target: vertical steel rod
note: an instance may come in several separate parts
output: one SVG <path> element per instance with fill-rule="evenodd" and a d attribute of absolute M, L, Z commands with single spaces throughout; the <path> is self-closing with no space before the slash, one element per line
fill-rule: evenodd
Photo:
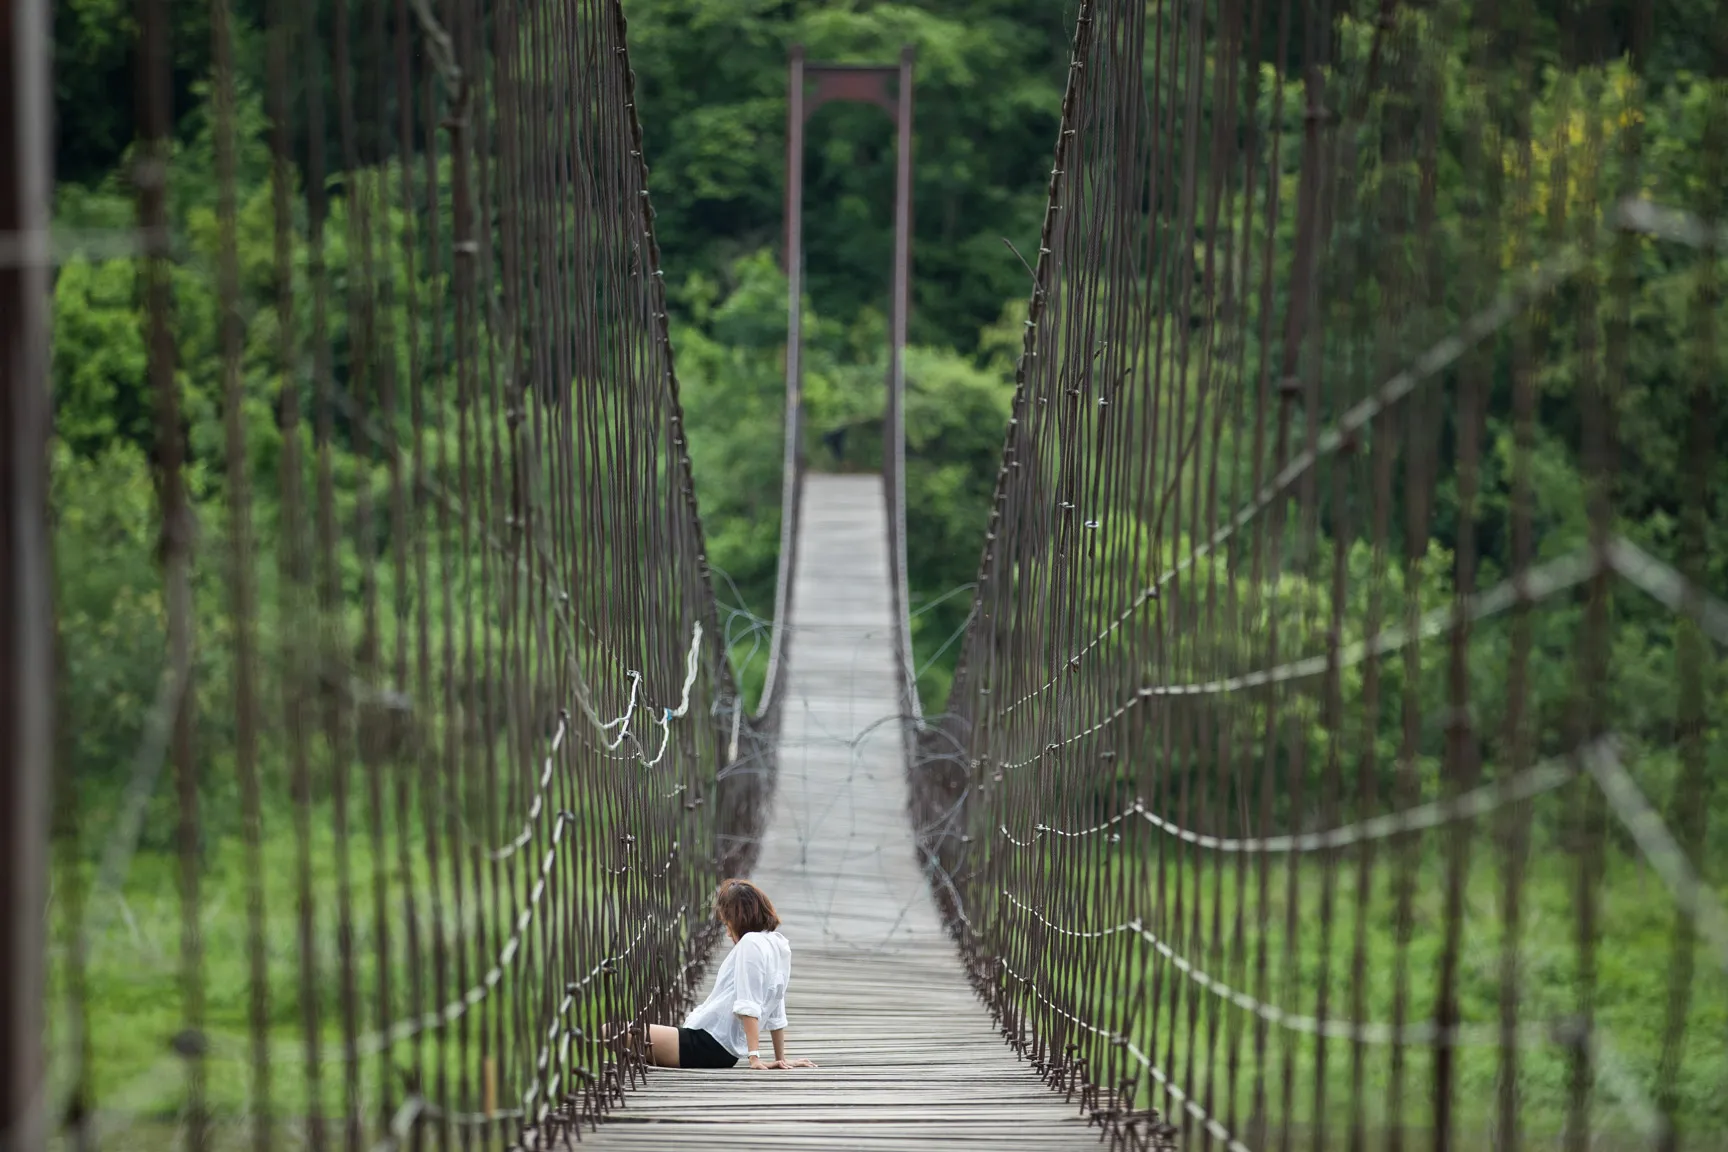
<path fill-rule="evenodd" d="M 0 872 L 6 940 L 0 953 L 0 1150 L 40 1148 L 47 1139 L 41 1079 L 45 984 L 45 899 L 53 669 L 46 514 L 50 258 L 48 239 L 51 170 L 48 21 L 46 0 L 11 0 L 0 8 L 0 192 L 0 236 L 12 241 L 8 259 L 0 262 L 0 781 L 5 863 Z"/>
<path fill-rule="evenodd" d="M 896 106 L 897 134 L 897 160 L 894 214 L 895 228 L 892 278 L 890 388 L 888 400 L 888 450 L 892 458 L 889 521 L 893 547 L 895 616 L 908 712 L 915 720 L 921 716 L 916 680 L 916 665 L 910 634 L 905 526 L 905 373 L 904 358 L 909 312 L 913 80 L 914 48 L 908 44 L 901 51 Z"/>
<path fill-rule="evenodd" d="M 785 358 L 786 386 L 781 534 L 774 611 L 767 667 L 756 715 L 762 718 L 772 706 L 780 668 L 784 622 L 788 618 L 796 540 L 796 528 L 801 485 L 795 481 L 802 469 L 801 375 L 802 217 L 802 189 L 804 110 L 804 46 L 793 45 L 789 58 L 784 262 L 788 283 L 788 322 Z"/>

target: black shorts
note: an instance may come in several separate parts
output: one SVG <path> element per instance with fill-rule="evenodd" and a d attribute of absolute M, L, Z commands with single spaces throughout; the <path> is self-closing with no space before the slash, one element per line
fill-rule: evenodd
<path fill-rule="evenodd" d="M 734 1067 L 739 1059 L 728 1051 L 706 1030 L 679 1027 L 678 1031 L 679 1041 L 679 1065 L 684 1068 L 695 1069 L 717 1069 Z"/>

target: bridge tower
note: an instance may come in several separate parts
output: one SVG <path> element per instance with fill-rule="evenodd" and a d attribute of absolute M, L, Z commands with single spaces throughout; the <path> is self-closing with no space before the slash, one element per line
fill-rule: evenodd
<path fill-rule="evenodd" d="M 792 46 L 789 63 L 784 263 L 789 284 L 786 368 L 787 408 L 786 468 L 802 472 L 801 439 L 803 158 L 806 122 L 824 104 L 835 101 L 875 104 L 893 116 L 896 126 L 896 169 L 889 337 L 890 349 L 884 429 L 883 466 L 897 635 L 895 648 L 913 717 L 919 714 L 909 625 L 904 510 L 904 359 L 910 300 L 912 135 L 914 47 L 904 45 L 896 65 L 807 63 L 803 45 Z M 786 486 L 777 598 L 783 601 L 792 584 L 797 536 L 797 485 Z M 777 668 L 770 664 L 763 700 L 773 691 Z M 775 628 L 786 618 L 787 603 L 776 603 Z"/>

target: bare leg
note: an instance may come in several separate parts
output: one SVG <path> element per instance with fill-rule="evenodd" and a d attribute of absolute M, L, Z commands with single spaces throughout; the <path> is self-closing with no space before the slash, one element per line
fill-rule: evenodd
<path fill-rule="evenodd" d="M 650 1025 L 648 1029 L 652 1061 L 657 1066 L 673 1068 L 680 1067 L 679 1057 L 680 1053 L 679 1034 L 676 1027 L 657 1025 Z"/>

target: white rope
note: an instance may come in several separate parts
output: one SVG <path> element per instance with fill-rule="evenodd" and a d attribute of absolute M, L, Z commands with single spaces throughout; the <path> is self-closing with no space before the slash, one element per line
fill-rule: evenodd
<path fill-rule="evenodd" d="M 1613 570 L 1658 601 L 1678 613 L 1689 616 L 1718 644 L 1728 645 L 1728 605 L 1688 580 L 1684 575 L 1623 537 L 1617 537 L 1606 544 L 1607 562 Z"/>
<path fill-rule="evenodd" d="M 666 711 L 662 718 L 663 722 L 682 717 L 688 712 L 692 690 L 697 676 L 699 647 L 703 634 L 703 625 L 698 619 L 693 626 L 691 643 L 687 654 L 685 679 L 683 683 L 680 703 L 677 709 Z"/>
<path fill-rule="evenodd" d="M 1683 850 L 1607 742 L 1581 755 L 1585 768 L 1595 778 L 1620 819 L 1666 886 L 1680 910 L 1691 917 L 1701 935 L 1715 953 L 1718 964 L 1728 973 L 1728 917 L 1718 896 L 1698 875 Z"/>
<path fill-rule="evenodd" d="M 554 734 L 550 751 L 545 759 L 534 797 L 520 833 L 505 845 L 486 854 L 490 860 L 499 861 L 506 859 L 525 847 L 531 840 L 534 826 L 545 808 L 545 797 L 553 775 L 555 758 L 562 745 L 567 731 L 568 715 L 561 712 L 558 728 Z"/>
<path fill-rule="evenodd" d="M 545 798 L 554 773 L 555 758 L 566 737 L 568 725 L 568 713 L 561 713 L 558 727 L 554 733 L 551 749 L 544 761 L 529 810 L 519 833 L 499 848 L 487 851 L 487 858 L 502 862 L 531 843 L 534 827 L 545 810 Z M 669 740 L 668 723 L 687 714 L 697 672 L 699 648 L 704 629 L 699 621 L 694 625 L 680 703 L 677 709 L 665 709 L 658 722 L 662 730 L 660 749 L 653 760 L 645 762 L 646 767 L 656 766 L 664 756 Z M 629 723 L 637 706 L 642 678 L 640 672 L 629 670 L 630 691 L 625 711 L 616 719 L 603 723 L 596 721 L 596 726 L 603 732 L 620 728 L 617 738 L 604 742 L 608 752 L 616 750 L 630 734 Z"/>
<path fill-rule="evenodd" d="M 1198 967 L 1149 930 L 1138 917 L 1103 930 L 1083 931 L 1057 925 L 1004 889 L 1001 894 L 1011 905 L 1041 922 L 1048 929 L 1074 938 L 1095 939 L 1131 931 L 1175 966 L 1177 970 L 1203 989 L 1279 1027 L 1303 1034 L 1362 1043 L 1433 1046 L 1490 1046 L 1499 1042 L 1502 1030 L 1496 1025 L 1463 1025 L 1447 1030 L 1438 1029 L 1431 1021 L 1420 1021 L 1399 1026 L 1382 1023 L 1358 1023 L 1346 1020 L 1326 1019 L 1293 1013 L 1234 988 Z M 1526 1042 L 1542 1038 L 1542 1033 L 1527 1025 L 1519 1033 Z"/>
<path fill-rule="evenodd" d="M 596 724 L 602 732 L 609 732 L 615 727 L 620 728 L 617 737 L 605 742 L 605 746 L 608 751 L 615 751 L 630 735 L 629 725 L 635 710 L 642 678 L 641 672 L 630 669 L 627 674 L 630 682 L 630 690 L 624 712 L 617 718 L 611 721 Z"/>
<path fill-rule="evenodd" d="M 659 748 L 653 759 L 644 762 L 642 766 L 650 768 L 657 766 L 663 758 L 669 745 L 671 721 L 683 717 L 688 712 L 692 690 L 697 676 L 699 647 L 703 632 L 702 623 L 698 620 L 694 625 L 686 663 L 686 674 L 682 689 L 680 703 L 676 709 L 665 708 L 655 722 L 659 725 L 662 734 Z"/>
<path fill-rule="evenodd" d="M 1530 603 L 1584 583 L 1601 571 L 1603 566 L 1588 549 L 1583 549 L 1515 575 L 1493 588 L 1424 614 L 1413 629 L 1397 624 L 1341 648 L 1335 660 L 1338 668 L 1354 666 L 1372 655 L 1381 656 L 1400 650 L 1417 639 L 1435 637 L 1462 621 L 1480 622 L 1522 603 Z M 1036 755 L 1003 766 L 1008 769 L 1021 769 L 1051 753 L 1094 734 L 1118 720 L 1136 706 L 1148 699 L 1221 694 L 1325 674 L 1334 665 L 1332 656 L 1318 655 L 1225 679 L 1170 685 L 1145 685 L 1100 721 L 1059 741 L 1048 744 Z"/>
<path fill-rule="evenodd" d="M 543 858 L 540 871 L 526 905 L 517 916 L 511 933 L 487 973 L 463 994 L 447 1003 L 444 1007 L 398 1023 L 387 1031 L 371 1033 L 357 1041 L 356 1048 L 360 1053 L 370 1055 L 387 1049 L 422 1032 L 440 1028 L 459 1019 L 470 1009 L 481 1003 L 502 980 L 504 975 L 521 953 L 521 942 L 547 889 L 547 878 L 556 860 L 558 846 L 573 815 L 561 812 L 554 824 L 551 844 Z M 644 922 L 643 933 L 655 917 L 651 914 Z M 604 960 L 589 979 L 608 963 Z"/>
<path fill-rule="evenodd" d="M 1342 646 L 1336 658 L 1337 668 L 1353 667 L 1371 656 L 1383 656 L 1400 650 L 1417 639 L 1433 638 L 1462 622 L 1477 623 L 1523 603 L 1530 603 L 1585 583 L 1603 569 L 1589 549 L 1580 549 L 1562 558 L 1527 569 L 1492 588 L 1422 615 L 1413 630 L 1397 624 L 1367 638 Z M 1320 655 L 1225 679 L 1154 687 L 1151 695 L 1162 697 L 1220 694 L 1324 674 L 1332 664 L 1332 657 Z"/>
<path fill-rule="evenodd" d="M 1524 801 L 1560 787 L 1576 777 L 1569 754 L 1541 762 L 1504 779 L 1485 784 L 1457 796 L 1318 832 L 1260 838 L 1228 839 L 1201 834 L 1180 827 L 1147 811 L 1138 799 L 1130 812 L 1138 812 L 1147 823 L 1177 838 L 1209 850 L 1244 854 L 1297 852 L 1342 848 L 1363 842 L 1383 839 L 1406 832 L 1431 829 L 1457 820 L 1481 817 L 1504 805 Z M 1588 745 L 1584 753 L 1597 746 Z"/>
<path fill-rule="evenodd" d="M 1636 196 L 1626 196 L 1617 207 L 1612 223 L 1619 228 L 1698 248 L 1728 249 L 1728 226 L 1713 226 L 1693 213 L 1653 202 Z"/>
<path fill-rule="evenodd" d="M 1319 435 L 1314 447 L 1299 453 L 1222 527 L 1169 568 L 1086 646 L 1063 663 L 1065 668 L 1077 667 L 1082 656 L 1092 651 L 1175 578 L 1224 545 L 1323 458 L 1331 455 L 1373 421 L 1380 413 L 1408 396 L 1422 383 L 1441 374 L 1478 343 L 1497 333 L 1535 301 L 1550 292 L 1588 264 L 1577 247 L 1568 247 L 1547 264 L 1528 271 L 1520 282 L 1423 353 L 1408 367 L 1387 378 L 1378 389 L 1344 413 L 1334 425 Z M 1043 685 L 1009 707 L 1010 712 L 1054 686 L 1061 677 L 1059 673 Z"/>
<path fill-rule="evenodd" d="M 1032 981 L 1016 972 L 1003 960 L 997 961 L 1006 973 L 1028 988 L 1036 999 L 1080 1028 L 1105 1038 L 1113 1043 L 1119 1043 L 1145 1067 L 1157 1083 L 1215 1138 L 1225 1143 L 1230 1152 L 1252 1152 L 1248 1147 L 1235 1138 L 1231 1132 L 1212 1117 L 1172 1082 L 1166 1073 L 1128 1038 L 1093 1025 L 1051 1002 Z"/>

